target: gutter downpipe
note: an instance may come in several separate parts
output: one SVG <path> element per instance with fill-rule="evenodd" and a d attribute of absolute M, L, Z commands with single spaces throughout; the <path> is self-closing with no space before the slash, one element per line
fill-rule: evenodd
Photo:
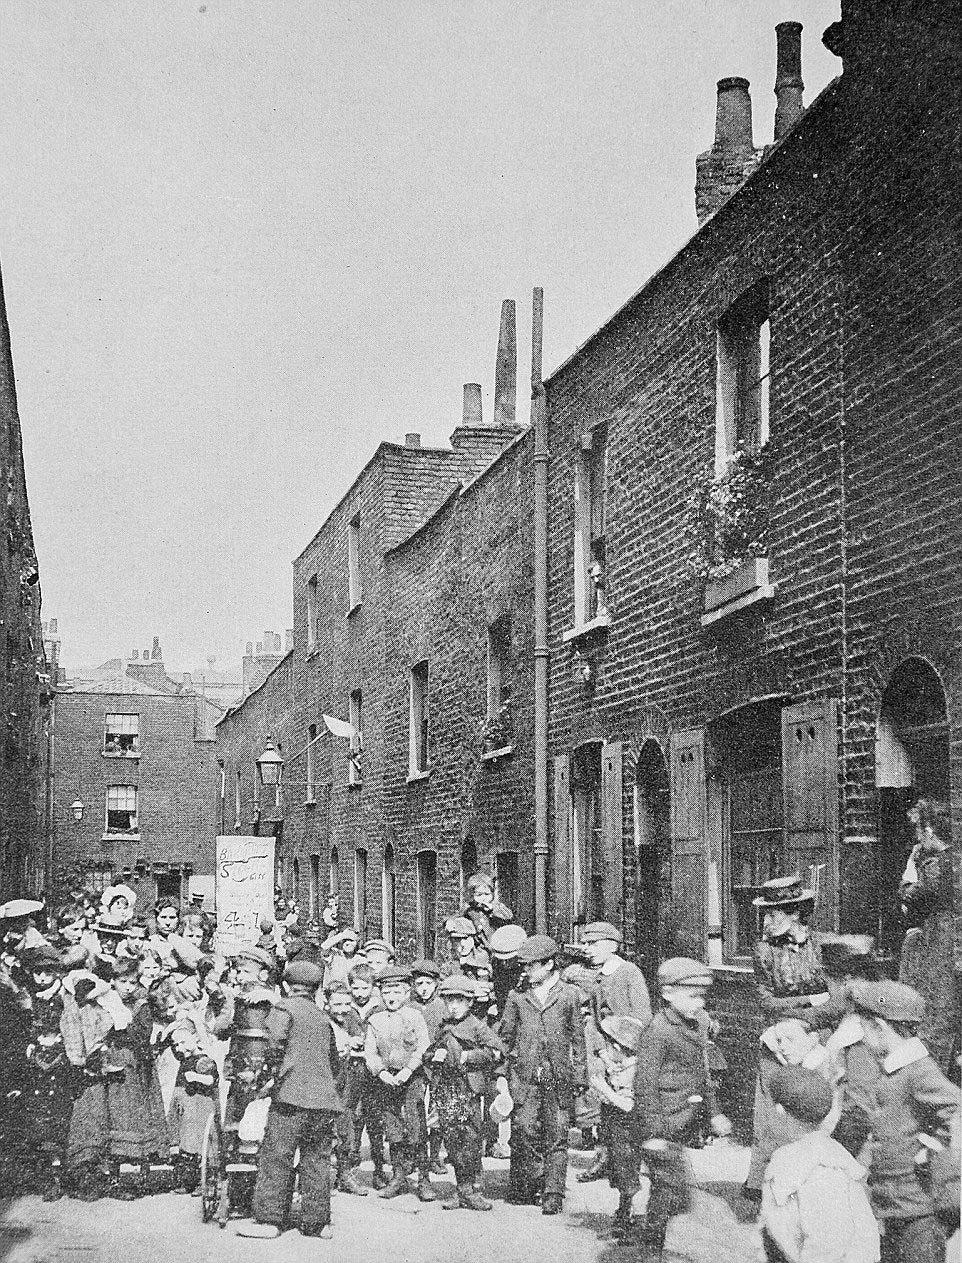
<path fill-rule="evenodd" d="M 534 685 L 534 762 L 535 810 L 534 865 L 535 930 L 539 934 L 547 934 L 548 795 L 548 681 L 549 661 L 547 599 L 547 484 L 548 464 L 546 394 L 542 376 L 543 312 L 543 288 L 537 287 L 533 289 L 531 363 L 531 420 L 534 438 L 533 455 L 534 497 L 534 602 L 535 606 Z"/>

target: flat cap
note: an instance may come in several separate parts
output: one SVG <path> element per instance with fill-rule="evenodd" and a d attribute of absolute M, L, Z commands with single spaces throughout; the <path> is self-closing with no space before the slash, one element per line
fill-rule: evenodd
<path fill-rule="evenodd" d="M 275 965 L 275 960 L 269 952 L 252 944 L 246 944 L 231 954 L 235 960 L 246 960 L 257 964 L 263 968 L 272 969 Z"/>
<path fill-rule="evenodd" d="M 428 959 L 419 959 L 411 963 L 410 971 L 412 978 L 421 977 L 425 977 L 440 978 L 440 968 L 435 961 Z"/>
<path fill-rule="evenodd" d="M 447 919 L 444 924 L 445 933 L 452 938 L 476 937 L 476 928 L 473 922 L 466 917 L 454 916 Z"/>
<path fill-rule="evenodd" d="M 308 986 L 315 988 L 320 985 L 323 975 L 321 968 L 310 961 L 299 959 L 295 959 L 286 965 L 283 972 L 283 980 L 289 984 L 295 985 Z"/>
<path fill-rule="evenodd" d="M 587 943 L 605 940 L 610 940 L 620 944 L 623 940 L 623 936 L 620 930 L 612 924 L 607 922 L 594 922 L 585 927 L 581 937 L 582 942 Z"/>
<path fill-rule="evenodd" d="M 891 1021 L 919 1022 L 923 1019 L 925 1012 L 925 1001 L 917 991 L 903 984 L 887 980 L 875 981 L 856 981 L 851 988 L 851 994 L 857 1008 L 869 1014 Z"/>
<path fill-rule="evenodd" d="M 804 1122 L 814 1126 L 822 1122 L 831 1111 L 834 1101 L 833 1090 L 821 1075 L 812 1070 L 799 1066 L 778 1066 L 771 1078 L 769 1084 L 769 1091 L 774 1102 L 781 1105 L 787 1113 Z"/>
<path fill-rule="evenodd" d="M 617 1015 L 610 1015 L 602 1019 L 600 1028 L 604 1035 L 623 1047 L 632 1052 L 636 1051 L 645 1029 L 645 1024 L 636 1019 L 627 1016 Z"/>
<path fill-rule="evenodd" d="M 34 900 L 20 898 L 6 901 L 0 907 L 0 919 L 14 919 L 31 915 L 43 910 L 44 903 Z"/>
<path fill-rule="evenodd" d="M 368 939 L 359 950 L 362 954 L 372 950 L 384 952 L 393 960 L 395 953 L 393 946 L 383 939 Z"/>
<path fill-rule="evenodd" d="M 491 954 L 495 959 L 508 960 L 516 957 L 518 950 L 528 936 L 521 926 L 514 924 L 510 924 L 499 927 L 491 934 L 488 946 Z"/>
<path fill-rule="evenodd" d="M 376 979 L 377 985 L 381 987 L 397 983 L 408 984 L 411 980 L 411 971 L 403 966 L 391 964 L 387 966 L 378 972 Z"/>
<path fill-rule="evenodd" d="M 439 987 L 439 995 L 444 996 L 454 996 L 472 999 L 476 998 L 478 994 L 477 986 L 474 980 L 463 975 L 453 975 L 443 979 Z"/>
<path fill-rule="evenodd" d="M 545 935 L 536 935 L 528 937 L 520 946 L 517 953 L 518 959 L 523 963 L 534 963 L 549 960 L 556 956 L 559 950 L 558 945 L 554 939 Z"/>
<path fill-rule="evenodd" d="M 658 967 L 657 978 L 659 986 L 688 985 L 708 985 L 713 981 L 709 967 L 702 962 L 687 957 L 675 957 L 665 961 Z"/>

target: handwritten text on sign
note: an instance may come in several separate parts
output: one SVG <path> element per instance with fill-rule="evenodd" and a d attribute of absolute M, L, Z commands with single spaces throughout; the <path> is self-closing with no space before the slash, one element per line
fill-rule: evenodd
<path fill-rule="evenodd" d="M 232 835 L 218 837 L 216 841 L 216 866 L 215 871 L 217 922 L 218 933 L 239 940 L 253 943 L 259 935 L 259 922 L 263 916 L 273 916 L 274 862 L 274 839 L 270 837 L 252 837 Z"/>

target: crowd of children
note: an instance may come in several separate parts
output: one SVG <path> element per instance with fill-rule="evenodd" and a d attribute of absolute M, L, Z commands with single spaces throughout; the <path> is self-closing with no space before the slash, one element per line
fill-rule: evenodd
<path fill-rule="evenodd" d="M 82 892 L 49 919 L 41 905 L 18 899 L 0 907 L 0 1026 L 7 1088 L 0 1105 L 6 1187 L 34 1188 L 46 1198 L 137 1197 L 162 1188 L 197 1191 L 203 1135 L 224 1087 L 223 1132 L 227 1144 L 242 1142 L 260 1112 L 257 1163 L 233 1182 L 232 1203 L 241 1236 L 269 1239 L 290 1228 L 297 1153 L 301 1233 L 330 1237 L 332 1185 L 342 1195 L 437 1199 L 432 1177 L 453 1168 L 454 1189 L 444 1209 L 487 1212 L 482 1155 L 510 1158 L 506 1200 L 558 1215 L 568 1179 L 570 1127 L 590 1130 L 597 1152 L 581 1179 L 606 1177 L 617 1194 L 611 1236 L 660 1259 L 672 1218 L 691 1207 L 692 1182 L 685 1150 L 733 1132 L 719 1099 L 718 1026 L 705 1009 L 713 974 L 704 962 L 674 956 L 658 968 L 655 1013 L 642 972 L 621 954 L 622 933 L 606 921 L 583 927 L 576 951 L 516 926 L 484 877 L 475 879 L 464 913 L 447 921 L 447 961 L 396 962 L 391 944 L 328 923 L 326 936 L 299 930 L 297 910 L 282 906 L 261 925 L 260 939 L 225 956 L 215 950 L 213 918 L 163 902 L 141 921 L 133 889 L 118 884 L 96 899 Z M 953 1143 L 958 1144 L 959 1094 L 917 1037 L 925 1002 L 910 986 L 865 976 L 869 949 L 848 940 L 845 968 L 830 971 L 806 919 L 813 897 L 795 878 L 769 882 L 757 901 L 764 924 L 755 962 L 763 1015 L 751 1174 L 744 1193 L 758 1203 L 764 1259 L 778 1263 L 943 1263 L 946 1228 L 953 1224 Z M 374 1175 L 368 1184 L 359 1172 L 365 1135 Z M 632 1216 L 644 1179 L 650 1189 L 643 1217 Z"/>

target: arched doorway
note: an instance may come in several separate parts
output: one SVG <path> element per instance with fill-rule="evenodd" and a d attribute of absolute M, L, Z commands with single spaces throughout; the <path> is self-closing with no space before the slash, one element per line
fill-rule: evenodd
<path fill-rule="evenodd" d="M 670 887 L 670 806 L 668 769 L 661 748 L 655 740 L 649 739 L 642 747 L 636 766 L 633 796 L 634 836 L 636 855 L 635 893 L 636 913 L 636 941 L 639 964 L 649 981 L 654 981 L 661 956 L 661 927 L 664 891 Z"/>
<path fill-rule="evenodd" d="M 905 813 L 922 796 L 948 803 L 950 795 L 949 764 L 949 730 L 944 687 L 935 669 L 925 659 L 913 657 L 904 661 L 894 670 L 882 695 L 877 723 L 875 754 L 876 787 L 878 792 L 878 849 L 876 857 L 877 901 L 877 924 L 874 928 L 882 950 L 898 955 L 905 927 L 898 897 L 899 882 L 916 837 Z"/>

